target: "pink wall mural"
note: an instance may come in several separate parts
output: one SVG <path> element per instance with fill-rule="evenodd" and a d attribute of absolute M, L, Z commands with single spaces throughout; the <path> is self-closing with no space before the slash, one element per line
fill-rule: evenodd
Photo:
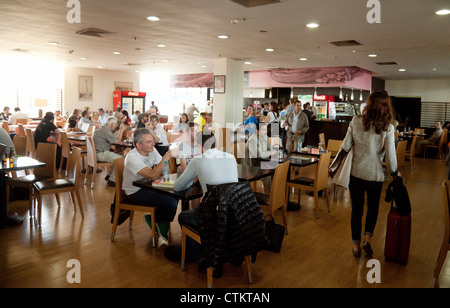
<path fill-rule="evenodd" d="M 171 75 L 171 88 L 181 88 L 198 87 L 205 88 L 203 87 L 212 88 L 213 86 L 213 73 L 203 73 L 199 74 L 187 74 Z"/>

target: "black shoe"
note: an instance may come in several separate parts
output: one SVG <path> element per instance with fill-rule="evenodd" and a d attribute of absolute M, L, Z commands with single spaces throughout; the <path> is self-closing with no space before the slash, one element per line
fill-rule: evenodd
<path fill-rule="evenodd" d="M 360 258 L 361 254 L 361 249 L 358 250 L 352 249 L 353 256 L 356 258 Z"/>
<path fill-rule="evenodd" d="M 105 178 L 106 182 L 107 181 L 111 178 L 110 177 L 108 174 Z"/>
<path fill-rule="evenodd" d="M 373 254 L 373 251 L 371 247 L 370 243 L 366 242 L 364 242 L 362 246 L 362 247 L 364 250 L 366 254 L 366 257 L 371 258 Z"/>
<path fill-rule="evenodd" d="M 117 184 L 113 181 L 108 180 L 107 183 L 108 186 L 115 187 L 116 185 Z"/>

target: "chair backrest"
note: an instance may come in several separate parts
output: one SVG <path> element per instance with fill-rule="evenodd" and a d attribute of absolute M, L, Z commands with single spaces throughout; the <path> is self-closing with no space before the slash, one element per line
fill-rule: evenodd
<path fill-rule="evenodd" d="M 87 152 L 86 161 L 88 166 L 92 166 L 92 167 L 97 164 L 97 159 L 94 141 L 92 136 L 86 136 L 86 146 Z"/>
<path fill-rule="evenodd" d="M 19 123 L 18 126 L 18 135 L 21 136 L 26 136 L 25 128 L 24 128 L 22 123 Z"/>
<path fill-rule="evenodd" d="M 115 185 L 116 193 L 116 206 L 123 201 L 126 197 L 126 195 L 122 188 L 123 179 L 124 163 L 125 157 L 123 157 L 116 159 L 113 163 L 115 172 L 116 182 L 116 187 Z"/>
<path fill-rule="evenodd" d="M 316 172 L 314 184 L 315 187 L 320 190 L 328 187 L 328 176 L 329 175 L 328 170 L 330 162 L 331 156 L 331 152 L 327 152 L 320 155 L 318 165 L 316 168 Z"/>
<path fill-rule="evenodd" d="M 319 133 L 319 142 L 323 143 L 324 145 L 325 143 L 325 137 L 324 133 Z"/>
<path fill-rule="evenodd" d="M 3 121 L 3 122 L 2 126 L 5 131 L 9 134 L 10 132 L 9 127 L 9 123 L 7 121 Z"/>
<path fill-rule="evenodd" d="M 445 180 L 442 185 L 443 186 L 444 200 L 443 207 L 444 213 L 443 217 L 444 221 L 444 230 L 443 239 L 438 257 L 435 265 L 434 274 L 435 283 L 438 281 L 440 272 L 445 261 L 447 255 L 450 248 L 450 217 L 449 213 L 450 209 L 450 180 Z"/>
<path fill-rule="evenodd" d="M 279 164 L 276 168 L 274 176 L 272 180 L 269 197 L 269 206 L 270 206 L 276 209 L 286 204 L 286 184 L 290 163 L 288 160 L 287 162 Z"/>
<path fill-rule="evenodd" d="M 69 141 L 67 135 L 67 133 L 63 131 L 60 132 L 61 144 L 61 151 L 62 157 L 64 157 L 68 158 L 70 154 L 70 146 Z"/>
<path fill-rule="evenodd" d="M 32 132 L 30 128 L 27 128 L 26 131 L 26 155 L 32 158 L 34 158 L 36 154 L 36 150 L 33 133 Z"/>
<path fill-rule="evenodd" d="M 176 161 L 174 157 L 172 157 L 168 160 L 169 166 L 169 172 L 170 174 L 177 173 L 177 170 Z"/>
<path fill-rule="evenodd" d="M 16 119 L 16 123 L 17 125 L 20 124 L 25 124 L 25 126 L 28 122 L 28 119 Z"/>
<path fill-rule="evenodd" d="M 69 157 L 68 162 L 68 170 L 67 179 L 71 181 L 75 184 L 76 187 L 79 187 L 81 185 L 80 182 L 82 178 L 79 166 L 79 163 L 81 155 L 81 149 L 77 147 L 72 147 L 72 152 Z"/>
<path fill-rule="evenodd" d="M 332 156 L 336 156 L 340 149 L 342 145 L 343 141 L 344 140 L 338 140 L 330 139 L 328 140 L 327 149 L 329 153 L 330 151 Z"/>
<path fill-rule="evenodd" d="M 16 154 L 22 156 L 26 156 L 26 150 L 27 142 L 27 138 L 22 136 L 15 136 L 13 140 L 13 142 Z"/>
<path fill-rule="evenodd" d="M 56 155 L 57 145 L 54 143 L 38 143 L 35 159 L 39 161 L 43 162 L 47 165 L 42 168 L 38 168 L 34 169 L 34 174 L 44 176 L 48 176 L 56 180 L 57 175 L 56 168 Z"/>
<path fill-rule="evenodd" d="M 414 131 L 414 134 L 417 134 L 415 135 L 420 134 L 424 134 L 424 129 L 418 128 L 417 127 Z"/>
<path fill-rule="evenodd" d="M 402 141 L 398 141 L 397 146 L 396 153 L 397 161 L 397 165 L 399 169 L 405 165 L 405 159 L 407 143 L 409 141 L 403 140 Z"/>
<path fill-rule="evenodd" d="M 63 126 L 63 130 L 67 132 L 69 128 L 69 121 L 67 120 Z"/>
<path fill-rule="evenodd" d="M 440 151 L 442 151 L 447 142 L 448 130 L 449 129 L 443 129 L 443 133 L 441 135 L 439 143 L 439 147 Z"/>
<path fill-rule="evenodd" d="M 395 140 L 398 140 L 399 134 L 398 130 L 397 132 L 396 130 L 394 133 Z"/>

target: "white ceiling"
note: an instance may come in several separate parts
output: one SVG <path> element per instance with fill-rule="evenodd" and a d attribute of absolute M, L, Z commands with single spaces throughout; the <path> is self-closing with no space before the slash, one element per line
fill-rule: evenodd
<path fill-rule="evenodd" d="M 437 16 L 434 11 L 450 7 L 450 0 L 381 0 L 381 24 L 369 24 L 365 18 L 370 9 L 366 7 L 368 0 L 285 0 L 280 3 L 248 8 L 227 0 L 79 0 L 81 5 L 81 24 L 69 24 L 65 18 L 69 10 L 66 0 L 0 0 L 0 57 L 22 57 L 35 59 L 52 58 L 67 65 L 92 68 L 103 67 L 109 70 L 138 71 L 166 70 L 173 74 L 214 72 L 214 59 L 222 57 L 252 61 L 251 65 L 244 66 L 246 70 L 264 70 L 274 68 L 293 68 L 343 66 L 358 66 L 369 70 L 384 79 L 450 78 L 450 16 Z M 92 27 L 116 33 L 102 37 L 81 36 L 75 32 Z M 355 47 L 337 47 L 329 43 L 338 40 L 356 40 L 364 45 Z M 378 66 L 375 62 L 396 61 L 399 65 L 394 66 Z M 312 30 L 305 27 L 308 22 L 318 22 L 320 27 Z M 145 18 L 154 14 L 162 19 L 157 22 L 150 22 Z M 217 39 L 221 33 L 230 37 L 225 40 Z M 266 52 L 265 48 L 275 48 L 273 53 Z M 371 53 L 377 54 L 378 58 L 368 58 Z M 165 48 L 156 47 L 160 43 L 167 44 Z M 232 19 L 240 20 L 238 24 L 231 24 Z M 309 61 L 299 61 L 299 57 L 306 57 Z M 48 45 L 53 41 L 59 42 L 57 46 Z M 113 55 L 112 51 L 120 51 L 121 55 Z M 407 72 L 399 72 L 398 68 L 405 68 Z"/>

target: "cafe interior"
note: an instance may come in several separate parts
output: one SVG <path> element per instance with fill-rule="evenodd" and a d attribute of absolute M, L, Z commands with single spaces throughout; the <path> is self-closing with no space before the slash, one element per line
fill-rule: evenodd
<path fill-rule="evenodd" d="M 450 288 L 449 228 L 448 149 L 447 128 L 436 143 L 427 147 L 421 155 L 415 155 L 416 143 L 433 136 L 436 122 L 450 123 L 450 3 L 446 0 L 412 0 L 388 1 L 324 0 L 310 1 L 288 0 L 178 0 L 16 1 L 0 1 L 0 112 L 7 106 L 13 115 L 15 106 L 28 115 L 24 123 L 2 123 L 3 130 L 23 139 L 23 154 L 15 142 L 16 154 L 33 160 L 35 165 L 7 171 L 5 163 L 0 170 L 2 191 L 0 235 L 0 288 L 55 288 L 267 288 Z M 93 125 L 86 131 L 70 132 L 68 119 L 74 109 L 89 110 L 92 120 L 97 120 L 100 107 L 112 115 L 120 106 L 132 114 L 136 111 L 148 112 L 153 102 L 156 106 L 160 124 L 166 131 L 169 149 L 176 148 L 182 139 L 174 130 L 182 114 L 193 104 L 197 107 L 194 118 L 206 112 L 216 139 L 216 148 L 236 156 L 239 182 L 248 182 L 256 196 L 265 194 L 266 205 L 261 205 L 264 220 L 271 216 L 276 224 L 284 227 L 281 250 L 260 249 L 254 261 L 246 254 L 243 264 L 224 263 L 221 278 L 213 277 L 209 268 L 204 274 L 193 261 L 179 259 L 185 236 L 202 241 L 198 231 L 180 227 L 177 217 L 184 210 L 201 205 L 202 192 L 178 193 L 169 186 L 159 189 L 179 200 L 176 218 L 170 224 L 169 245 L 159 246 L 157 231 L 146 223 L 146 214 L 155 215 L 155 208 L 131 205 L 122 200 L 120 184 L 110 185 L 104 179 L 115 163 L 98 161 L 91 136 L 100 125 Z M 393 178 L 388 172 L 383 185 L 376 227 L 372 240 L 373 256 L 356 258 L 352 254 L 351 214 L 352 204 L 349 189 L 334 184 L 328 168 L 338 152 L 353 117 L 361 115 L 362 107 L 371 92 L 384 89 L 390 96 L 396 123 L 397 163 L 412 206 L 408 262 L 395 262 L 385 257 L 387 223 L 392 204 L 385 201 L 386 191 Z M 274 164 L 246 167 L 242 154 L 245 144 L 239 129 L 247 118 L 247 106 L 254 106 L 258 117 L 263 114 L 264 103 L 276 102 L 280 106 L 291 101 L 310 102 L 315 113 L 304 146 L 289 153 L 282 151 L 280 137 L 270 137 L 271 149 L 278 149 Z M 62 149 L 62 160 L 68 159 L 65 166 L 38 152 L 30 139 L 46 112 L 62 112 L 55 124 L 63 134 L 56 142 Z M 49 179 L 65 181 L 66 185 L 48 188 L 31 183 L 23 196 L 18 196 L 15 177 L 25 177 L 38 172 L 50 172 Z M 136 125 L 134 121 L 120 143 L 110 150 L 126 155 Z M 119 225 L 112 221 L 112 204 L 135 213 Z M 310 178 L 308 186 L 297 184 L 295 177 Z M 175 158 L 170 173 L 177 173 L 177 162 Z M 140 183 L 143 190 L 152 185 Z"/>

